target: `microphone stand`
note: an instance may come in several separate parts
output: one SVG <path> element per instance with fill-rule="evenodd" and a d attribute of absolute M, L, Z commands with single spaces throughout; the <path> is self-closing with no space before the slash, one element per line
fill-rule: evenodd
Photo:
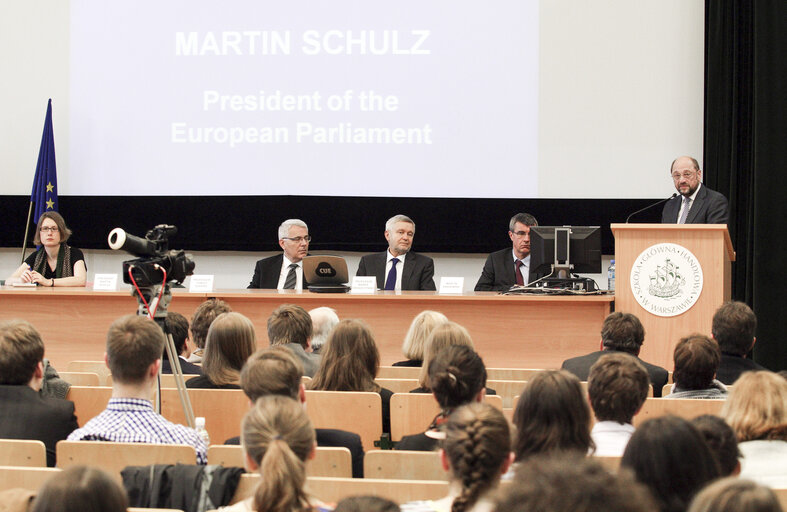
<path fill-rule="evenodd" d="M 634 212 L 627 217 L 625 223 L 628 224 L 630 219 L 635 215 L 640 213 L 653 207 L 666 202 L 672 199 L 678 195 L 677 193 L 673 193 L 670 197 L 660 200 L 641 209 Z"/>

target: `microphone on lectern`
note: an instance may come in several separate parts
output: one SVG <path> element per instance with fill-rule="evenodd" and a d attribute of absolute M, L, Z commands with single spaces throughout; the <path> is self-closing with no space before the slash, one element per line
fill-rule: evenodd
<path fill-rule="evenodd" d="M 627 224 L 631 218 L 635 215 L 640 213 L 653 207 L 666 202 L 678 195 L 677 193 L 673 193 L 670 197 L 658 201 L 641 209 L 634 212 L 628 216 L 625 222 Z"/>

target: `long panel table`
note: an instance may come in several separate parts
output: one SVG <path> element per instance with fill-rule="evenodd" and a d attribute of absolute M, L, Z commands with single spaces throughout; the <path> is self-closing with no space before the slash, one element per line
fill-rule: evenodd
<path fill-rule="evenodd" d="M 507 296 L 489 292 L 478 292 L 459 295 L 440 295 L 433 292 L 378 292 L 374 295 L 318 294 L 306 292 L 259 290 L 219 290 L 209 293 L 191 293 L 175 288 L 169 310 L 182 313 L 189 319 L 197 306 L 208 297 L 220 298 L 251 319 L 255 326 L 260 347 L 268 346 L 266 323 L 271 312 L 282 303 L 295 303 L 307 309 L 323 306 L 334 307 L 340 318 L 361 318 L 370 325 L 380 349 L 382 365 L 389 365 L 402 359 L 401 344 L 411 321 L 418 312 L 428 309 L 439 311 L 468 329 L 487 367 L 558 368 L 564 359 L 598 350 L 603 319 L 609 314 L 614 296 Z M 106 331 L 113 320 L 123 315 L 137 313 L 137 300 L 127 291 L 94 291 L 89 288 L 21 288 L 0 287 L 0 319 L 21 318 L 30 321 L 43 335 L 47 356 L 57 368 L 64 369 L 69 360 L 99 360 L 103 358 Z"/>

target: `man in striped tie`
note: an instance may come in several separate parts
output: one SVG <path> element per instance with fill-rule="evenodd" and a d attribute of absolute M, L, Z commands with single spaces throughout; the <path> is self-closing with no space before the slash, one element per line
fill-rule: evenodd
<path fill-rule="evenodd" d="M 279 245 L 283 249 L 283 253 L 257 261 L 253 277 L 248 288 L 259 288 L 285 290 L 302 290 L 309 287 L 303 276 L 302 260 L 307 255 L 311 237 L 306 223 L 299 219 L 287 219 L 278 228 Z"/>

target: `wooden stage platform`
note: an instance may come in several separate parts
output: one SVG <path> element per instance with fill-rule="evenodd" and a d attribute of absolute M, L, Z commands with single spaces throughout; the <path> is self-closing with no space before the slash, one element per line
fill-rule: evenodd
<path fill-rule="evenodd" d="M 468 329 L 487 367 L 558 368 L 564 359 L 599 349 L 602 320 L 609 314 L 614 296 L 506 296 L 487 291 L 458 295 L 439 295 L 434 292 L 378 292 L 374 295 L 318 294 L 306 292 L 259 290 L 219 290 L 209 293 L 190 293 L 184 290 L 173 290 L 169 311 L 176 311 L 190 318 L 197 305 L 209 297 L 222 298 L 235 310 L 249 317 L 256 327 L 259 347 L 267 346 L 266 322 L 270 313 L 282 303 L 295 303 L 307 309 L 323 306 L 334 307 L 340 318 L 361 318 L 370 325 L 381 352 L 381 363 L 386 366 L 402 359 L 401 344 L 411 321 L 418 312 L 427 309 L 439 311 Z M 43 335 L 47 356 L 56 368 L 64 369 L 69 360 L 99 360 L 103 358 L 106 331 L 115 318 L 137 312 L 137 302 L 129 290 L 112 292 L 93 291 L 89 288 L 24 288 L 0 287 L 0 319 L 20 318 L 30 321 Z"/>

